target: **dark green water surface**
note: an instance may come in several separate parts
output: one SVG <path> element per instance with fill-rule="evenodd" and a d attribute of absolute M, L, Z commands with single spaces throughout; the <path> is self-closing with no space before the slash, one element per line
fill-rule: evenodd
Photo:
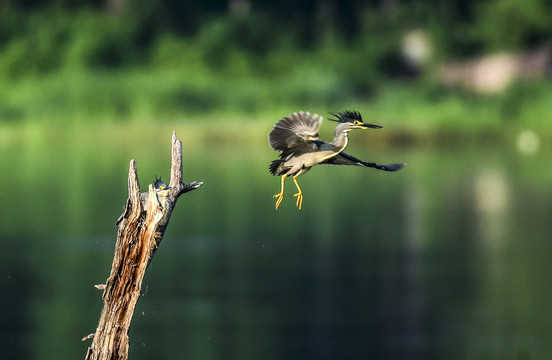
<path fill-rule="evenodd" d="M 258 143 L 245 142 L 235 146 L 221 138 L 200 145 L 184 127 L 178 130 L 184 142 L 184 179 L 205 181 L 204 187 L 180 197 L 163 241 L 147 273 L 130 332 L 130 359 L 275 359 L 548 359 L 552 351 L 551 277 L 552 264 L 552 154 L 543 150 L 532 156 L 520 155 L 513 145 L 434 148 L 369 147 L 362 135 L 352 134 L 350 153 L 367 161 L 387 162 L 406 161 L 409 165 L 398 174 L 360 168 L 317 167 L 298 179 L 304 190 L 303 211 L 298 211 L 291 196 L 296 190 L 289 179 L 285 200 L 276 212 L 272 195 L 279 191 L 279 179 L 268 174 L 268 164 L 276 154 L 267 146 L 265 133 Z M 18 137 L 0 136 L 1 163 L 0 256 L 0 347 L 5 359 L 83 359 L 89 344 L 79 340 L 95 330 L 102 306 L 101 293 L 92 286 L 106 281 L 110 269 L 116 235 L 115 223 L 122 210 L 127 196 L 126 179 L 130 158 L 135 158 L 143 191 L 157 174 L 167 179 L 170 163 L 170 131 L 145 142 L 146 135 L 130 135 L 121 138 L 56 129 L 26 130 Z"/>

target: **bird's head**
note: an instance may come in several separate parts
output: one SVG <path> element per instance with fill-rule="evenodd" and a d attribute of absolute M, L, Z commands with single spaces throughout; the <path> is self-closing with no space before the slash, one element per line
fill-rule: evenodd
<path fill-rule="evenodd" d="M 343 125 L 345 132 L 353 129 L 368 129 L 370 128 L 375 129 L 379 129 L 383 127 L 381 126 L 372 124 L 364 123 L 362 117 L 360 113 L 356 111 L 345 111 L 337 114 L 329 113 L 337 118 L 335 119 L 328 118 L 329 120 L 337 122 Z"/>
<path fill-rule="evenodd" d="M 154 187 L 155 189 L 160 191 L 169 190 L 171 189 L 166 183 L 161 180 L 161 177 L 157 178 L 157 175 L 155 178 Z"/>

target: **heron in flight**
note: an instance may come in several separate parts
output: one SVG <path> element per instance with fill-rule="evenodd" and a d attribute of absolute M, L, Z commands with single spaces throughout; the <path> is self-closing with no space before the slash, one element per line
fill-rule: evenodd
<path fill-rule="evenodd" d="M 338 123 L 335 129 L 334 139 L 331 143 L 320 140 L 318 132 L 323 119 L 321 115 L 301 111 L 292 114 L 279 120 L 269 134 L 269 144 L 275 150 L 280 152 L 280 158 L 272 161 L 269 168 L 271 174 L 281 177 L 281 191 L 275 195 L 276 201 L 276 210 L 281 205 L 284 193 L 284 183 L 287 176 L 292 176 L 298 192 L 292 196 L 297 198 L 296 205 L 301 211 L 303 200 L 303 193 L 297 181 L 298 177 L 308 171 L 314 166 L 319 164 L 326 165 L 348 165 L 369 167 L 386 171 L 396 171 L 402 169 L 406 164 L 400 163 L 381 165 L 369 162 L 365 162 L 343 152 L 348 144 L 348 132 L 354 129 L 381 129 L 379 125 L 364 123 L 360 113 L 355 111 L 345 111 L 338 114 L 330 113 L 337 119 L 328 119 Z"/>

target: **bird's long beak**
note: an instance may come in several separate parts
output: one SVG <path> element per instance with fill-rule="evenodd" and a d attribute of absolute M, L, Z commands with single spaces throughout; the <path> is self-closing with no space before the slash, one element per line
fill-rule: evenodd
<path fill-rule="evenodd" d="M 363 129 L 371 128 L 374 129 L 380 129 L 384 127 L 377 125 L 373 124 L 363 123 L 364 124 L 360 125 Z"/>

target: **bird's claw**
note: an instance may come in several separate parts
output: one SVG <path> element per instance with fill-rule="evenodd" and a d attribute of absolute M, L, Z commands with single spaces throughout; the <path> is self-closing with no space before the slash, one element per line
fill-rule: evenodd
<path fill-rule="evenodd" d="M 295 194 L 294 193 L 293 197 L 297 197 L 296 206 L 297 206 L 299 210 L 301 210 L 303 201 L 303 196 L 302 192 L 300 192 Z"/>
<path fill-rule="evenodd" d="M 281 192 L 279 193 L 274 195 L 274 196 L 272 197 L 277 199 L 275 207 L 276 207 L 276 211 L 277 210 L 283 199 L 283 192 Z"/>

